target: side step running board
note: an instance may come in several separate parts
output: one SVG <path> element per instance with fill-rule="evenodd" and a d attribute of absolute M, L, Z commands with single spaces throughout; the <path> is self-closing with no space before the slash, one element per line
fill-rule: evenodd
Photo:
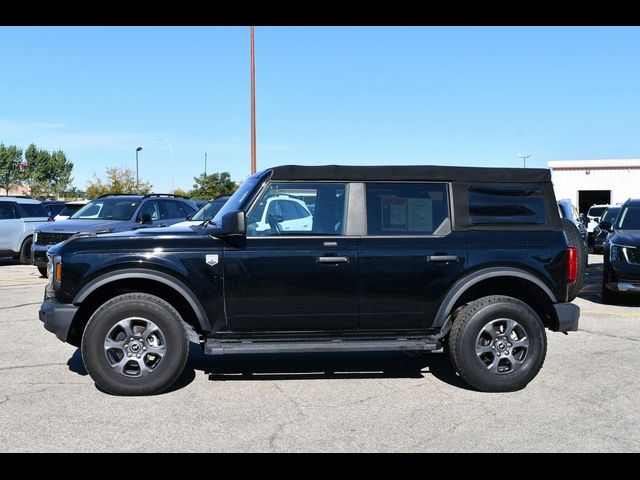
<path fill-rule="evenodd" d="M 430 351 L 441 348 L 441 343 L 429 336 L 428 338 L 412 339 L 356 340 L 333 340 L 311 341 L 276 341 L 270 340 L 236 341 L 213 339 L 208 339 L 204 346 L 204 353 L 208 355 L 237 354 L 282 353 L 340 352 L 357 351 L 359 352 L 368 351 L 422 350 Z"/>

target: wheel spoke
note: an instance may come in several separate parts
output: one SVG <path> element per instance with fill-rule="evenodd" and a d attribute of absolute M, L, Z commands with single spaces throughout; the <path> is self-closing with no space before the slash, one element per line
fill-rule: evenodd
<path fill-rule="evenodd" d="M 491 345 L 478 345 L 476 348 L 476 352 L 479 356 L 488 353 L 494 354 L 495 356 L 495 351 L 492 347 Z"/>
<path fill-rule="evenodd" d="M 127 338 L 129 338 L 133 337 L 133 331 L 131 325 L 131 321 L 130 319 L 126 319 L 121 321 L 116 324 L 123 330 Z"/>
<path fill-rule="evenodd" d="M 504 335 L 508 338 L 510 337 L 515 327 L 519 326 L 519 324 L 513 320 L 511 319 L 505 319 L 506 326 L 505 327 L 505 331 Z"/>
<path fill-rule="evenodd" d="M 105 351 L 112 350 L 117 350 L 124 351 L 124 342 L 112 340 L 111 338 L 106 338 L 104 343 L 104 347 Z"/>
<path fill-rule="evenodd" d="M 137 363 L 139 367 L 140 376 L 146 376 L 152 373 L 153 373 L 153 369 L 149 368 L 145 362 L 144 357 L 142 358 L 136 358 L 135 360 Z"/>
<path fill-rule="evenodd" d="M 148 346 L 146 352 L 145 350 L 145 354 L 153 354 L 162 357 L 165 355 L 166 351 L 166 347 L 164 345 L 160 345 L 158 346 Z"/>
<path fill-rule="evenodd" d="M 497 338 L 497 334 L 494 327 L 494 323 L 492 322 L 483 327 L 482 332 L 481 330 L 480 336 L 485 333 L 490 336 L 493 341 Z"/>
<path fill-rule="evenodd" d="M 524 337 L 522 338 L 517 340 L 511 341 L 512 347 L 515 348 L 517 347 L 528 348 L 529 344 L 529 342 L 528 337 Z"/>
<path fill-rule="evenodd" d="M 123 375 L 128 376 L 130 376 L 125 373 L 125 368 L 131 359 L 125 355 L 120 361 L 114 364 L 112 364 L 112 367 L 119 373 Z"/>

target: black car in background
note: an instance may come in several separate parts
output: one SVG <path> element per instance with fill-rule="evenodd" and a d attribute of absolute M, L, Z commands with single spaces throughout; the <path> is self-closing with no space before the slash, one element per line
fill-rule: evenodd
<path fill-rule="evenodd" d="M 49 219 L 53 220 L 55 216 L 56 216 L 64 209 L 65 205 L 65 201 L 46 200 L 42 201 L 42 205 L 47 213 Z"/>
<path fill-rule="evenodd" d="M 559 212 L 561 217 L 570 221 L 577 227 L 581 237 L 582 237 L 585 245 L 588 249 L 588 236 L 587 229 L 576 208 L 569 200 L 564 199 L 557 202 L 558 204 Z"/>
<path fill-rule="evenodd" d="M 596 253 L 601 253 L 605 242 L 608 235 L 611 231 L 614 222 L 621 209 L 618 205 L 614 207 L 608 207 L 603 213 L 598 224 L 594 229 L 593 252 Z"/>
<path fill-rule="evenodd" d="M 605 303 L 614 303 L 627 293 L 640 293 L 640 199 L 629 199 L 623 205 L 604 244 L 603 255 L 604 263 L 602 285 L 602 298 Z"/>

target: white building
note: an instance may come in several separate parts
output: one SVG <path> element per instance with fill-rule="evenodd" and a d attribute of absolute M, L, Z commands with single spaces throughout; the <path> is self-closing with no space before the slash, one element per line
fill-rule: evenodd
<path fill-rule="evenodd" d="M 640 159 L 600 159 L 598 160 L 554 160 L 548 162 L 548 166 L 551 170 L 555 193 L 557 199 L 568 199 L 576 206 L 581 213 L 586 213 L 592 204 L 613 204 L 622 203 L 629 198 L 640 198 Z"/>

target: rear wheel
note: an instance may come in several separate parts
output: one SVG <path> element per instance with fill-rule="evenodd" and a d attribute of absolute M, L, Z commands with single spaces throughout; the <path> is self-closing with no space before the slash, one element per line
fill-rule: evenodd
<path fill-rule="evenodd" d="M 454 367 L 463 380 L 480 391 L 491 392 L 508 392 L 522 389 L 534 378 L 542 367 L 546 354 L 546 336 L 543 324 L 534 310 L 520 300 L 505 296 L 487 296 L 470 303 L 461 310 L 452 326 L 449 337 L 449 355 Z"/>
<path fill-rule="evenodd" d="M 168 302 L 152 295 L 140 293 L 130 293 L 113 298 L 98 308 L 89 321 L 84 332 L 81 345 L 82 357 L 88 372 L 98 387 L 109 393 L 119 395 L 148 395 L 160 393 L 172 385 L 182 372 L 186 363 L 188 354 L 188 338 L 179 313 Z"/>
<path fill-rule="evenodd" d="M 587 248 L 576 225 L 567 219 L 562 219 L 561 218 L 568 246 L 576 248 L 578 257 L 577 260 L 577 276 L 576 281 L 572 284 L 568 285 L 568 301 L 570 302 L 574 300 L 580 292 L 584 284 L 584 277 L 587 264 L 588 254 Z"/>
<path fill-rule="evenodd" d="M 25 265 L 31 265 L 31 250 L 33 239 L 33 237 L 29 237 L 23 241 L 22 245 L 20 250 L 19 263 Z"/>

